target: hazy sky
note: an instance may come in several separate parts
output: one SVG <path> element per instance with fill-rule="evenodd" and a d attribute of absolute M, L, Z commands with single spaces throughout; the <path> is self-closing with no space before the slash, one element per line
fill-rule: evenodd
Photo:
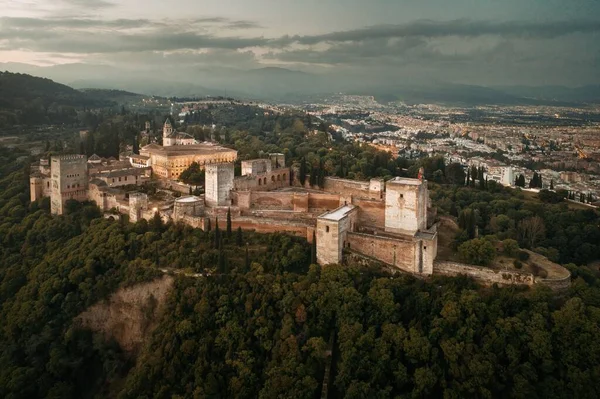
<path fill-rule="evenodd" d="M 148 0 L 0 0 L 0 62 L 21 62 L 43 65 L 78 63 L 109 65 L 125 69 L 174 68 L 183 71 L 212 67 L 250 69 L 268 65 L 324 73 L 342 73 L 370 78 L 430 80 L 482 84 L 555 84 L 578 85 L 600 82 L 600 0 L 270 0 L 180 0 L 175 2 Z"/>

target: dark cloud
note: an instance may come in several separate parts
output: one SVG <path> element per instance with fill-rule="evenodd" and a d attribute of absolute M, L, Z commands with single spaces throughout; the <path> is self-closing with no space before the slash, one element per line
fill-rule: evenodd
<path fill-rule="evenodd" d="M 118 5 L 114 2 L 102 0 L 62 0 L 69 5 L 84 8 L 96 9 L 113 7 Z"/>
<path fill-rule="evenodd" d="M 97 28 L 126 29 L 145 27 L 155 27 L 166 26 L 163 23 L 146 19 L 123 19 L 103 20 L 87 18 L 39 18 L 17 17 L 0 17 L 0 33 L 7 29 L 18 29 L 19 31 L 49 29 L 80 29 L 87 30 Z"/>
<path fill-rule="evenodd" d="M 493 35 L 507 37 L 521 37 L 552 38 L 575 33 L 588 33 L 600 31 L 600 20 L 583 20 L 534 22 L 530 21 L 522 22 L 516 21 L 508 22 L 473 21 L 466 19 L 460 19 L 444 22 L 423 20 L 400 25 L 383 25 L 319 35 L 283 37 L 282 42 L 295 42 L 308 45 L 326 42 L 360 41 L 374 39 L 415 37 L 430 38 L 455 36 L 462 37 L 476 37 L 488 35 Z"/>
<path fill-rule="evenodd" d="M 510 76 L 535 80 L 541 76 L 563 82 L 598 81 L 597 70 L 600 60 L 600 21 L 585 20 L 534 22 L 498 22 L 458 20 L 440 22 L 420 21 L 399 25 L 384 25 L 318 35 L 286 36 L 273 38 L 257 37 L 240 32 L 260 27 L 255 22 L 219 17 L 153 20 L 145 19 L 52 18 L 18 18 L 2 17 L 0 21 L 0 50 L 20 50 L 54 55 L 69 54 L 98 63 L 125 64 L 134 69 L 137 62 L 142 68 L 152 63 L 166 70 L 173 64 L 173 70 L 189 72 L 202 65 L 248 68 L 259 67 L 261 62 L 313 70 L 314 66 L 346 71 L 353 69 L 358 71 L 356 76 L 395 76 L 402 71 L 407 79 L 417 75 L 423 78 L 430 74 L 466 81 L 470 78 L 508 81 Z"/>

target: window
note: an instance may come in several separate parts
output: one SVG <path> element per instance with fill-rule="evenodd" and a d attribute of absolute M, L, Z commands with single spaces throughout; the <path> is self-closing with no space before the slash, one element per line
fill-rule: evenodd
<path fill-rule="evenodd" d="M 330 229 L 330 227 L 328 226 L 326 226 L 326 232 L 329 233 Z"/>
<path fill-rule="evenodd" d="M 404 195 L 402 194 L 400 194 L 400 198 L 404 198 Z"/>
<path fill-rule="evenodd" d="M 424 250 L 427 250 L 427 246 L 424 246 Z"/>
<path fill-rule="evenodd" d="M 120 183 L 121 180 L 121 177 L 118 178 Z"/>

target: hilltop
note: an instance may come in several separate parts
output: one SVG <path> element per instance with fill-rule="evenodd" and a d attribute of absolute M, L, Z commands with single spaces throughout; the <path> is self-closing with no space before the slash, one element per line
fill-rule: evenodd
<path fill-rule="evenodd" d="M 115 105 L 113 103 L 82 92 L 65 85 L 57 83 L 49 79 L 24 74 L 5 72 L 0 72 L 0 126 L 21 125 L 32 125 L 50 123 L 66 123 L 70 122 L 77 109 Z"/>

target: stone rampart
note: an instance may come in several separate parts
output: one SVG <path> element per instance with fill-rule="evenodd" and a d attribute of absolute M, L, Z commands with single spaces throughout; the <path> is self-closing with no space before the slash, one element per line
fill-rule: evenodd
<path fill-rule="evenodd" d="M 556 292 L 567 292 L 571 285 L 571 275 L 565 277 L 556 279 L 535 277 L 535 284 L 539 284 L 542 285 L 547 286 Z"/>
<path fill-rule="evenodd" d="M 346 246 L 355 251 L 370 257 L 406 272 L 414 273 L 416 250 L 416 242 L 406 239 L 398 239 L 380 236 L 351 232 L 347 232 L 347 241 Z"/>
<path fill-rule="evenodd" d="M 451 262 L 434 262 L 433 275 L 457 276 L 462 274 L 471 277 L 478 282 L 485 285 L 491 285 L 495 284 L 504 285 L 525 285 L 532 286 L 535 282 L 532 274 L 508 270 L 500 270 L 477 266 Z"/>

